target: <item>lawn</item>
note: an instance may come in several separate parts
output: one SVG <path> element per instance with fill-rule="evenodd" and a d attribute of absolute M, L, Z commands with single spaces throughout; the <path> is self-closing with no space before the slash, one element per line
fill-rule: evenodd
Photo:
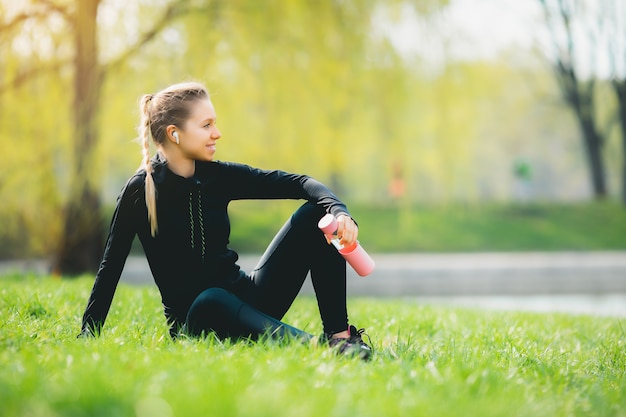
<path fill-rule="evenodd" d="M 77 340 L 81 315 L 94 279 L 90 277 L 68 280 L 16 276 L 0 278 L 0 416 L 137 416 L 141 417 L 198 416 L 326 416 L 592 416 L 626 416 L 626 324 L 621 319 L 571 315 L 499 312 L 421 305 L 409 299 L 349 299 L 351 319 L 367 329 L 376 352 L 371 363 L 337 357 L 323 347 L 294 343 L 258 342 L 218 342 L 214 338 L 169 340 L 156 288 L 119 285 L 102 337 Z M 284 320 L 313 333 L 320 333 L 320 324 L 314 299 L 299 298 Z"/>
<path fill-rule="evenodd" d="M 557 203 L 499 203 L 398 206 L 387 204 L 371 205 L 348 204 L 351 213 L 359 223 L 359 240 L 370 253 L 426 252 L 532 251 L 587 250 L 626 250 L 626 208 L 617 201 L 612 201 L 563 204 Z M 283 200 L 271 201 L 235 201 L 229 207 L 231 226 L 231 247 L 241 253 L 262 253 L 282 225 L 303 201 Z M 11 236 L 4 234 L 0 231 L 0 259 L 18 259 L 45 258 L 52 255 L 43 249 L 55 247 L 53 243 L 40 241 L 42 234 L 30 234 L 19 228 L 19 233 Z M 109 205 L 104 211 L 102 221 L 103 233 L 107 235 L 114 207 Z M 133 254 L 144 254 L 137 238 L 133 247 Z M 0 224 L 13 224 L 14 218 L 0 218 Z"/>
<path fill-rule="evenodd" d="M 351 213 L 359 224 L 359 238 L 364 247 L 372 253 L 407 252 L 466 252 L 489 251 L 546 251 L 569 250 L 626 250 L 626 209 L 617 202 L 602 202 L 571 204 L 489 204 L 399 207 L 350 205 Z M 231 205 L 232 233 L 232 246 L 241 252 L 261 253 L 280 226 L 301 202 L 282 202 L 236 202 Z"/>

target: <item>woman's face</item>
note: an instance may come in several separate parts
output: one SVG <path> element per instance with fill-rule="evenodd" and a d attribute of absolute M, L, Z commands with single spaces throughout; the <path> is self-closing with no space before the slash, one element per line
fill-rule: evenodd
<path fill-rule="evenodd" d="M 205 161 L 211 161 L 216 151 L 216 141 L 221 138 L 221 133 L 216 125 L 216 114 L 213 105 L 209 99 L 201 99 L 191 103 L 191 111 L 190 116 L 179 131 L 179 146 L 184 155 L 191 159 Z"/>

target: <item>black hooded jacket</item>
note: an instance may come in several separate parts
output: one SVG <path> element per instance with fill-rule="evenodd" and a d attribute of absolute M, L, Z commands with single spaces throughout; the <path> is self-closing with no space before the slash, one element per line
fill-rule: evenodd
<path fill-rule="evenodd" d="M 139 170 L 124 186 L 118 198 L 103 256 L 82 322 L 82 333 L 95 333 L 103 326 L 135 234 L 139 237 L 156 284 L 161 294 L 165 315 L 171 326 L 172 335 L 185 322 L 187 311 L 198 294 L 207 288 L 227 286 L 246 276 L 237 264 L 238 254 L 229 248 L 230 223 L 227 208 L 230 201 L 245 199 L 304 199 L 322 206 L 332 215 L 349 214 L 346 206 L 325 186 L 309 176 L 292 174 L 276 170 L 271 171 L 254 168 L 243 164 L 222 162 L 196 162 L 195 175 L 190 178 L 181 177 L 169 170 L 166 163 L 157 156 L 152 160 L 153 174 L 157 196 L 158 234 L 151 236 L 145 200 L 145 170 Z"/>

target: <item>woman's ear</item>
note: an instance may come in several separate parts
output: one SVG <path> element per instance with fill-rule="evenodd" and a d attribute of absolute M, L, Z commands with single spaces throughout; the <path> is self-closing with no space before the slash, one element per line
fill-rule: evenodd
<path fill-rule="evenodd" d="M 174 125 L 168 125 L 166 128 L 166 132 L 167 138 L 171 141 L 177 143 L 175 144 L 179 144 L 179 139 L 177 131 L 177 127 Z"/>

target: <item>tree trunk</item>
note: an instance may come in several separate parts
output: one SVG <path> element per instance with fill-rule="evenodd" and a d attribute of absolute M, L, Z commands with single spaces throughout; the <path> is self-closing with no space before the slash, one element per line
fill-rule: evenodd
<path fill-rule="evenodd" d="M 594 89 L 596 78 L 592 77 L 583 83 L 579 79 L 576 67 L 577 58 L 576 53 L 580 52 L 578 46 L 578 38 L 574 35 L 575 22 L 577 18 L 585 13 L 583 5 L 576 2 L 569 2 L 561 0 L 548 4 L 548 0 L 539 0 L 544 12 L 556 54 L 555 73 L 562 92 L 567 102 L 574 112 L 579 124 L 584 143 L 594 197 L 598 199 L 604 199 L 607 195 L 606 176 L 602 151 L 604 144 L 604 138 L 597 126 L 596 113 L 594 98 Z M 594 31 L 588 30 L 589 36 L 587 40 L 592 44 L 591 52 L 596 50 L 596 40 L 592 35 Z M 594 60 L 594 56 L 585 57 L 586 61 Z"/>
<path fill-rule="evenodd" d="M 64 222 L 63 233 L 52 270 L 57 274 L 70 275 L 93 272 L 97 269 L 104 245 L 104 234 L 101 210 L 101 201 L 93 171 L 98 132 L 97 127 L 99 100 L 102 84 L 102 75 L 98 60 L 97 35 L 97 13 L 100 0 L 76 0 L 77 9 L 74 21 L 75 47 L 74 65 L 75 69 L 73 112 L 74 136 L 74 151 L 71 175 L 72 180 L 69 198 L 64 214 Z"/>
<path fill-rule="evenodd" d="M 595 124 L 594 120 L 584 115 L 578 115 L 579 123 L 581 127 L 588 163 L 590 170 L 592 187 L 595 199 L 604 199 L 607 195 L 606 179 L 604 163 L 602 156 L 602 141 Z"/>
<path fill-rule="evenodd" d="M 562 92 L 566 100 L 572 109 L 578 121 L 584 144 L 589 169 L 592 188 L 595 199 L 600 200 L 606 198 L 607 194 L 606 177 L 602 150 L 604 142 L 597 126 L 595 114 L 594 91 L 594 82 L 588 80 L 586 84 L 580 82 L 573 69 L 569 66 L 562 63 L 558 65 L 557 75 Z"/>

